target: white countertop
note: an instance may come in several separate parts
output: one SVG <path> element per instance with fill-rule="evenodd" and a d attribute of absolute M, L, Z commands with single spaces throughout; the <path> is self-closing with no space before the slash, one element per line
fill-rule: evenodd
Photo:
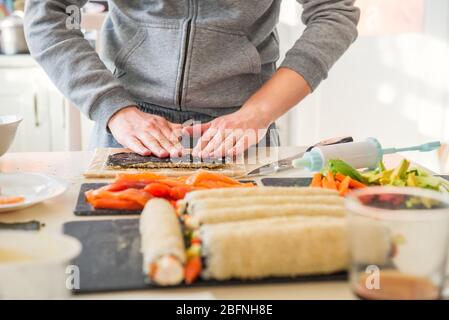
<path fill-rule="evenodd" d="M 32 55 L 26 54 L 8 55 L 0 54 L 0 68 L 37 68 L 39 67 L 37 63 L 31 56 Z"/>
<path fill-rule="evenodd" d="M 81 183 L 86 182 L 82 175 L 92 156 L 91 152 L 64 152 L 60 153 L 10 153 L 0 158 L 0 172 L 35 172 L 44 173 L 69 181 L 69 187 L 66 193 L 52 200 L 21 211 L 0 214 L 0 222 L 24 222 L 32 220 L 37 220 L 46 224 L 42 232 L 62 232 L 62 226 L 65 222 L 77 220 L 88 220 L 111 219 L 111 217 L 76 217 L 73 212 Z M 320 282 L 260 285 L 253 285 L 183 289 L 131 291 L 101 294 L 77 295 L 76 298 L 87 299 L 93 298 L 98 299 L 207 299 L 354 299 L 354 297 L 350 291 L 348 283 L 344 281 Z M 280 148 L 280 155 L 290 154 L 302 149 L 296 148 Z M 307 173 L 292 170 L 281 174 L 285 176 L 303 176 Z M 96 180 L 89 180 L 90 183 Z"/>

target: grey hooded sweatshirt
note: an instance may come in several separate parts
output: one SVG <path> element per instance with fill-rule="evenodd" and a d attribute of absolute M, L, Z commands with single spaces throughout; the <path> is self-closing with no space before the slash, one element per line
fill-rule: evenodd
<path fill-rule="evenodd" d="M 31 53 L 62 93 L 74 103 L 86 115 L 97 123 L 97 134 L 107 133 L 107 123 L 111 116 L 122 108 L 143 102 L 178 111 L 190 112 L 240 107 L 276 71 L 276 63 L 279 58 L 279 40 L 276 30 L 279 16 L 281 0 L 109 0 L 110 11 L 102 30 L 102 50 L 100 57 L 83 37 L 81 30 L 67 27 L 74 4 L 80 9 L 88 0 L 26 0 L 25 31 Z M 280 66 L 292 69 L 303 76 L 313 90 L 327 75 L 330 68 L 357 37 L 356 27 L 359 17 L 359 11 L 354 5 L 354 0 L 298 0 L 303 6 L 302 20 L 306 27 L 305 31 L 288 53 Z"/>

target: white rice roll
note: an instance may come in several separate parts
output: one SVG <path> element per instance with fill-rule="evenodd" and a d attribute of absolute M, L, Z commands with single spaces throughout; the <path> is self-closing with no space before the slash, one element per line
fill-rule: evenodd
<path fill-rule="evenodd" d="M 297 195 L 289 196 L 281 195 L 269 196 L 271 197 L 256 195 L 257 196 L 221 198 L 210 198 L 196 199 L 191 201 L 186 209 L 183 209 L 189 214 L 193 214 L 198 211 L 209 210 L 213 210 L 219 208 L 238 208 L 246 206 L 259 205 L 283 205 L 288 204 L 292 205 L 311 204 L 339 205 L 344 206 L 344 199 L 336 194 L 337 195 Z"/>
<path fill-rule="evenodd" d="M 205 268 L 202 274 L 203 279 L 227 280 L 232 279 L 255 279 L 269 277 L 286 277 L 304 275 L 329 274 L 345 270 L 348 265 L 348 254 L 346 228 L 346 219 L 342 219 L 327 217 L 286 217 L 207 225 L 201 226 L 201 235 L 203 243 L 202 251 L 205 258 Z"/>
<path fill-rule="evenodd" d="M 143 211 L 140 220 L 141 250 L 143 257 L 143 272 L 154 282 L 160 285 L 174 285 L 183 281 L 184 277 L 183 271 L 186 260 L 184 241 L 180 223 L 174 209 L 170 203 L 163 199 L 153 199 L 148 202 Z"/>
<path fill-rule="evenodd" d="M 186 195 L 185 200 L 187 202 L 198 199 L 209 198 L 220 198 L 250 196 L 270 196 L 281 195 L 285 196 L 300 195 L 338 195 L 337 191 L 329 189 L 305 187 L 252 187 L 228 188 L 204 190 L 200 190 L 191 192 Z"/>
<path fill-rule="evenodd" d="M 275 217 L 302 216 L 324 216 L 339 217 L 341 218 L 346 216 L 346 211 L 345 207 L 341 205 L 309 204 L 293 204 L 271 205 L 257 205 L 257 204 L 239 207 L 229 208 L 208 209 L 202 210 L 196 210 L 191 216 L 199 221 L 200 224 L 212 224 L 235 221 L 246 220 L 250 220 Z"/>

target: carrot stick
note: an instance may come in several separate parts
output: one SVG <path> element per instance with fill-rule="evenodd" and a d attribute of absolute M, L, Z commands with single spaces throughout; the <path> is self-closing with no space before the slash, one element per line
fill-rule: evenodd
<path fill-rule="evenodd" d="M 356 180 L 351 178 L 351 180 L 349 186 L 352 188 L 361 189 L 359 188 L 364 188 L 367 186 L 362 183 Z M 335 177 L 336 179 L 337 180 L 342 182 L 346 177 L 346 176 L 340 173 L 337 173 Z"/>
<path fill-rule="evenodd" d="M 323 175 L 322 177 L 321 173 L 318 173 L 314 174 L 312 181 L 310 185 L 310 187 L 318 187 L 318 188 L 322 187 L 322 181 Z"/>
<path fill-rule="evenodd" d="M 367 188 L 365 187 L 367 186 L 362 183 L 358 181 L 351 178 L 349 185 L 352 188 L 358 189 L 363 188 Z"/>
<path fill-rule="evenodd" d="M 341 183 L 339 189 L 339 193 L 341 196 L 345 196 L 348 192 L 349 190 L 349 186 L 351 179 L 348 175 Z"/>
<path fill-rule="evenodd" d="M 194 282 L 199 276 L 201 272 L 202 268 L 202 264 L 201 259 L 200 257 L 197 257 L 190 259 L 187 263 L 185 267 L 185 280 L 186 284 L 190 284 Z"/>
<path fill-rule="evenodd" d="M 18 196 L 14 197 L 0 197 L 0 205 L 7 205 L 21 203 L 25 201 L 25 198 L 21 196 Z"/>
<path fill-rule="evenodd" d="M 321 184 L 322 188 L 327 188 L 327 178 L 325 177 L 323 177 L 321 181 Z"/>
<path fill-rule="evenodd" d="M 337 189 L 333 173 L 329 170 L 327 173 L 326 177 L 327 179 L 327 188 L 337 190 Z"/>

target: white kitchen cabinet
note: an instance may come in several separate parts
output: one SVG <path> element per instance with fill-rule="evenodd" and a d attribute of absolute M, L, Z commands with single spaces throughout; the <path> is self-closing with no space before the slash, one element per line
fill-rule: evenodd
<path fill-rule="evenodd" d="M 0 115 L 13 114 L 17 114 L 23 117 L 23 120 L 19 127 L 16 138 L 10 150 L 14 152 L 53 151 L 61 151 L 66 150 L 66 129 L 65 106 L 63 97 L 53 86 L 44 73 L 32 59 L 29 55 L 19 55 L 17 56 L 0 56 Z"/>

